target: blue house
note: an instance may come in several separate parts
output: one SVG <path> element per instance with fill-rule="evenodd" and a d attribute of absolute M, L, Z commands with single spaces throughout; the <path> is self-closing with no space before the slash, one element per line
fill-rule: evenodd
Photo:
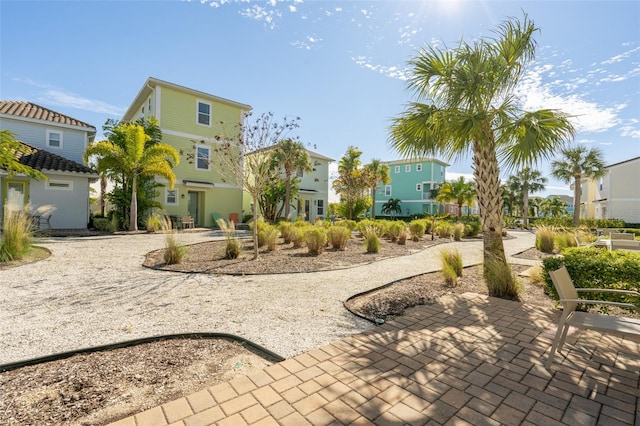
<path fill-rule="evenodd" d="M 389 167 L 391 182 L 387 185 L 380 184 L 376 190 L 376 203 L 375 208 L 376 216 L 382 216 L 382 206 L 391 199 L 399 199 L 402 211 L 400 215 L 405 216 L 432 214 L 438 213 L 438 204 L 432 196 L 432 190 L 440 186 L 445 180 L 445 171 L 448 164 L 442 161 L 431 158 L 396 160 L 382 163 Z"/>

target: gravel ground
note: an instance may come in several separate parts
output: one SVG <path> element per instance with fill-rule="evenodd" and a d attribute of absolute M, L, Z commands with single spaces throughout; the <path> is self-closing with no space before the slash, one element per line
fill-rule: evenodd
<path fill-rule="evenodd" d="M 399 258 L 387 259 L 354 268 L 306 274 L 228 276 L 205 274 L 179 274 L 142 267 L 146 253 L 164 247 L 165 236 L 161 234 L 130 234 L 96 237 L 43 239 L 37 243 L 52 251 L 52 256 L 46 260 L 0 272 L 0 287 L 4 293 L 0 305 L 0 364 L 48 355 L 54 353 L 155 335 L 188 332 L 222 332 L 241 336 L 285 357 L 290 357 L 370 328 L 370 323 L 354 317 L 341 306 L 349 296 L 407 277 L 439 269 L 438 246 Z M 447 249 L 458 249 L 466 265 L 478 263 L 482 255 L 482 241 L 447 243 Z M 504 241 L 509 256 L 533 246 L 533 233 L 513 232 L 516 238 Z M 181 233 L 179 239 L 185 245 L 215 240 L 218 234 L 208 231 Z"/>

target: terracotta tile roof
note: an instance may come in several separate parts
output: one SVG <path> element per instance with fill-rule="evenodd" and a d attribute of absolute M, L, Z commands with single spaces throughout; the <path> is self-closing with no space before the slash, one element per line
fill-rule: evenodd
<path fill-rule="evenodd" d="M 32 146 L 23 142 L 19 142 L 28 148 L 30 153 L 16 153 L 16 157 L 21 164 L 43 172 L 48 171 L 56 171 L 80 173 L 97 175 L 97 172 L 91 168 L 84 165 L 49 152 Z"/>
<path fill-rule="evenodd" d="M 96 131 L 95 127 L 89 124 L 65 115 L 46 108 L 30 102 L 20 101 L 6 101 L 0 100 L 0 114 L 12 115 L 18 117 L 40 120 L 66 125 L 84 127 Z"/>

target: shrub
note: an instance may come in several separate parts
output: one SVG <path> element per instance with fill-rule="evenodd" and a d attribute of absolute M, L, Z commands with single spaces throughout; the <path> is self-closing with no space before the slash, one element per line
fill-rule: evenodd
<path fill-rule="evenodd" d="M 0 242 L 0 261 L 4 262 L 21 259 L 27 253 L 31 247 L 31 220 L 27 212 L 27 206 L 23 209 L 19 208 L 17 204 L 12 201 L 7 201 L 4 211 L 2 239 Z"/>
<path fill-rule="evenodd" d="M 481 223 L 480 222 L 473 221 L 465 224 L 464 232 L 465 236 L 472 237 L 473 237 L 481 233 L 482 229 Z"/>
<path fill-rule="evenodd" d="M 155 232 L 167 230 L 171 229 L 171 221 L 164 214 L 158 213 L 154 211 L 145 219 L 145 227 L 148 232 Z"/>
<path fill-rule="evenodd" d="M 435 229 L 435 233 L 441 238 L 450 238 L 452 235 L 454 231 L 454 227 L 451 223 L 444 221 L 440 221 L 436 224 Z"/>
<path fill-rule="evenodd" d="M 543 259 L 543 265 L 544 271 L 543 275 L 547 291 L 553 299 L 558 300 L 558 296 L 548 272 L 555 270 L 564 265 L 567 269 L 574 283 L 577 288 L 607 288 L 639 291 L 640 287 L 640 253 L 617 250 L 611 252 L 597 247 L 583 247 L 579 248 L 568 248 L 562 251 L 562 257 L 550 257 Z M 613 294 L 597 294 L 597 298 L 601 300 L 621 301 L 628 303 L 634 303 L 640 306 L 640 301 L 638 297 L 620 296 Z"/>
<path fill-rule="evenodd" d="M 450 269 L 455 273 L 456 277 L 461 277 L 463 272 L 463 265 L 462 258 L 460 254 L 457 250 L 451 251 L 442 250 L 440 253 L 442 269 L 446 269 L 444 268 Z"/>
<path fill-rule="evenodd" d="M 380 249 L 380 241 L 378 236 L 373 230 L 371 231 L 366 233 L 365 240 L 365 245 L 367 253 L 378 253 Z"/>
<path fill-rule="evenodd" d="M 541 251 L 545 253 L 553 253 L 554 247 L 554 240 L 555 232 L 553 227 L 547 226 L 541 226 L 536 229 L 536 248 Z"/>
<path fill-rule="evenodd" d="M 427 228 L 427 224 L 425 220 L 421 219 L 410 221 L 409 226 L 409 230 L 411 234 L 412 241 L 419 241 L 425 233 Z"/>
<path fill-rule="evenodd" d="M 312 226 L 307 229 L 304 235 L 305 237 L 305 242 L 308 248 L 308 253 L 316 255 L 322 253 L 327 242 L 327 231 L 322 227 Z"/>
<path fill-rule="evenodd" d="M 443 263 L 442 268 L 442 274 L 446 284 L 451 287 L 455 286 L 458 282 L 458 276 L 452 266 L 446 263 Z"/>
<path fill-rule="evenodd" d="M 570 232 L 560 232 L 555 234 L 554 241 L 554 246 L 558 248 L 559 252 L 566 248 L 571 247 L 575 247 L 577 244 L 575 240 L 576 237 L 574 233 Z"/>
<path fill-rule="evenodd" d="M 261 247 L 266 245 L 268 251 L 272 251 L 276 250 L 277 246 L 278 238 L 278 231 L 276 226 L 269 224 L 265 222 L 259 222 L 258 235 L 258 246 Z"/>
<path fill-rule="evenodd" d="M 224 251 L 223 255 L 225 259 L 234 259 L 238 258 L 242 250 L 242 246 L 240 242 L 236 236 L 235 228 L 235 224 L 232 220 L 228 223 L 223 219 L 221 218 L 217 220 L 218 225 L 226 239 L 225 244 Z"/>
<path fill-rule="evenodd" d="M 391 241 L 394 242 L 398 240 L 399 236 L 406 228 L 406 223 L 403 221 L 393 221 L 387 226 L 386 234 Z"/>
<path fill-rule="evenodd" d="M 299 226 L 292 226 L 290 230 L 290 237 L 294 248 L 301 248 L 304 241 L 304 235 L 305 231 L 303 227 Z"/>
<path fill-rule="evenodd" d="M 94 218 L 93 222 L 93 226 L 95 230 L 109 232 L 114 232 L 116 228 L 115 227 L 112 220 L 111 220 L 107 218 Z"/>
<path fill-rule="evenodd" d="M 484 278 L 488 288 L 489 296 L 498 297 L 511 300 L 519 300 L 520 285 L 515 275 L 512 271 L 510 265 L 504 263 L 498 259 L 493 259 L 484 264 Z"/>
<path fill-rule="evenodd" d="M 186 252 L 186 247 L 178 243 L 178 242 L 174 234 L 168 234 L 165 241 L 164 260 L 167 265 L 180 264 Z"/>
<path fill-rule="evenodd" d="M 465 225 L 461 223 L 457 223 L 454 227 L 453 232 L 454 240 L 457 241 L 461 241 L 463 234 L 464 236 L 465 229 Z"/>
<path fill-rule="evenodd" d="M 328 240 L 333 249 L 340 250 L 345 250 L 347 242 L 348 242 L 351 236 L 351 231 L 347 227 L 334 225 L 328 229 L 327 234 Z"/>
<path fill-rule="evenodd" d="M 408 233 L 407 229 L 405 227 L 398 237 L 398 244 L 401 245 L 406 245 L 406 242 L 409 234 Z"/>
<path fill-rule="evenodd" d="M 291 231 L 292 223 L 288 221 L 283 221 L 278 224 L 278 228 L 280 232 L 285 244 L 290 244 L 291 242 Z"/>
<path fill-rule="evenodd" d="M 353 231 L 356 229 L 357 225 L 357 223 L 355 221 L 347 219 L 343 220 L 340 220 L 334 223 L 338 226 L 343 226 L 347 228 L 351 231 Z"/>
<path fill-rule="evenodd" d="M 383 221 L 377 220 L 366 219 L 361 221 L 357 224 L 357 228 L 361 235 L 366 239 L 369 233 L 375 233 L 377 237 L 381 237 L 384 233 L 385 229 L 385 225 Z"/>

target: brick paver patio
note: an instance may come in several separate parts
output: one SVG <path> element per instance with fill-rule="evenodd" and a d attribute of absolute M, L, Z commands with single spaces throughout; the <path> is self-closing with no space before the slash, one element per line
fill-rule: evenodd
<path fill-rule="evenodd" d="M 474 294 L 444 297 L 437 303 L 412 309 L 408 314 L 384 325 L 270 366 L 260 372 L 212 387 L 114 423 L 119 426 L 176 425 L 432 425 L 640 425 L 640 341 L 637 337 L 607 336 L 591 331 L 575 331 L 569 337 L 550 372 L 542 366 L 554 335 L 558 312 Z"/>

